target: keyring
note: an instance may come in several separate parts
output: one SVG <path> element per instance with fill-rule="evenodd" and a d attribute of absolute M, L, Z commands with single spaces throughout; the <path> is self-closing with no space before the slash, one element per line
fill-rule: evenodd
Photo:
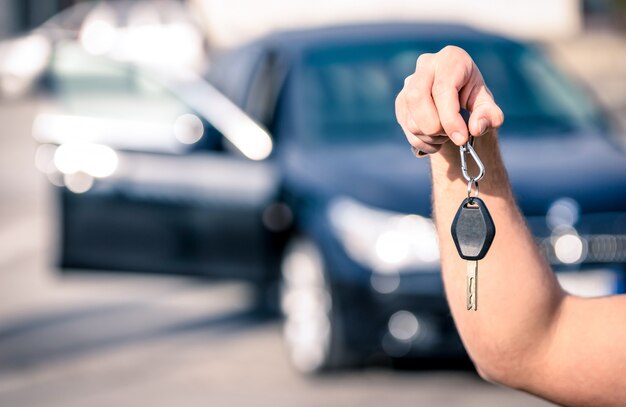
<path fill-rule="evenodd" d="M 473 147 L 473 143 L 474 139 L 471 135 L 469 140 L 466 144 L 459 147 L 461 160 L 461 168 L 463 176 L 468 182 L 475 181 L 477 182 L 483 178 L 485 174 L 485 169 L 484 165 L 476 152 Z M 479 172 L 477 176 L 470 176 L 468 173 L 466 157 L 468 153 L 476 163 L 478 167 Z"/>
<path fill-rule="evenodd" d="M 477 180 L 473 178 L 472 178 L 468 181 L 467 188 L 467 192 L 470 205 L 472 202 L 473 204 L 473 198 L 478 198 L 479 194 L 479 185 Z M 473 197 L 471 194 L 472 190 L 472 186 L 474 186 L 475 191 L 475 195 Z"/>

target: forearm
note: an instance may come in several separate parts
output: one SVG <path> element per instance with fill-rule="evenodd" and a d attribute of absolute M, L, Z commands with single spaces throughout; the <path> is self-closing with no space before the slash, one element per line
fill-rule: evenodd
<path fill-rule="evenodd" d="M 421 54 L 417 61 L 415 72 L 406 78 L 404 86 L 396 100 L 396 117 L 416 155 L 430 154 L 431 159 L 435 219 L 439 237 L 443 277 L 450 308 L 465 346 L 480 372 L 495 381 L 525 390 L 563 405 L 574 406 L 626 406 L 626 388 L 622 374 L 626 361 L 623 344 L 626 339 L 626 296 L 584 299 L 564 294 L 536 244 L 514 200 L 497 144 L 495 130 L 503 124 L 504 116 L 485 84 L 480 72 L 467 52 L 457 47 L 448 46 L 434 54 Z M 486 177 L 480 181 L 480 196 L 488 207 L 496 227 L 495 239 L 485 258 L 479 261 L 477 298 L 478 312 L 466 311 L 466 262 L 459 257 L 451 236 L 451 224 L 461 202 L 467 195 L 467 184 L 461 175 L 458 145 L 467 142 L 468 131 L 473 135 L 488 133 L 476 138 L 476 149 L 487 168 Z M 459 112 L 462 107 L 472 113 L 466 124 Z"/>
<path fill-rule="evenodd" d="M 498 147 L 496 134 L 493 132 L 476 139 L 475 148 L 487 168 L 486 175 L 480 182 L 480 195 L 489 209 L 496 227 L 496 235 L 488 254 L 478 264 L 478 312 L 468 312 L 466 306 L 466 261 L 459 257 L 451 237 L 450 228 L 455 214 L 461 202 L 467 195 L 467 184 L 461 174 L 458 147 L 448 142 L 440 152 L 431 156 L 434 213 L 439 236 L 443 277 L 448 299 L 455 322 L 468 352 L 477 365 L 487 376 L 506 381 L 510 385 L 525 385 L 510 381 L 523 380 L 524 370 L 541 361 L 542 352 L 548 352 L 550 339 L 564 295 L 554 276 L 535 243 L 515 203 Z"/>

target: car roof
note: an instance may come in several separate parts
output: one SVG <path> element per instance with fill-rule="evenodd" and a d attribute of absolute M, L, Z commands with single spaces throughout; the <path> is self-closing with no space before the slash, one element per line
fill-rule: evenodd
<path fill-rule="evenodd" d="M 249 92 L 259 67 L 259 61 L 269 54 L 287 54 L 292 61 L 311 50 L 323 49 L 344 44 L 349 45 L 402 42 L 408 41 L 453 44 L 461 41 L 468 42 L 515 44 L 515 42 L 500 36 L 457 24 L 435 23 L 408 23 L 404 22 L 390 23 L 381 23 L 349 24 L 277 31 L 265 35 L 249 42 L 225 49 L 215 50 L 207 76 L 212 83 L 239 106 L 244 108 Z"/>
<path fill-rule="evenodd" d="M 481 41 L 514 43 L 515 42 L 501 36 L 458 24 L 436 23 L 404 23 L 375 23 L 328 26 L 292 30 L 276 31 L 249 43 L 249 46 L 265 48 L 275 48 L 288 49 L 293 51 L 333 44 L 367 41 L 374 39 L 385 40 L 412 40 L 433 41 L 455 39 Z"/>

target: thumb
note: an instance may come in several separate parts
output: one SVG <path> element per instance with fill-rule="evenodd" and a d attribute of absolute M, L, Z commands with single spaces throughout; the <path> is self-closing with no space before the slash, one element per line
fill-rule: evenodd
<path fill-rule="evenodd" d="M 489 91 L 484 87 L 482 88 L 474 101 L 469 101 L 475 103 L 468 103 L 469 107 L 472 112 L 468 123 L 470 133 L 474 136 L 478 136 L 483 134 L 489 130 L 498 128 L 503 124 L 504 118 L 503 112 L 495 102 Z"/>

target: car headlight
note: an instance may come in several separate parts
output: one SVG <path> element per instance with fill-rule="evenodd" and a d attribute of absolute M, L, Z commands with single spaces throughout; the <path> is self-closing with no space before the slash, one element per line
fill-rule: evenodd
<path fill-rule="evenodd" d="M 352 259 L 375 272 L 384 273 L 391 273 L 405 271 L 424 271 L 431 270 L 439 264 L 439 251 L 436 231 L 432 220 L 415 214 L 405 214 L 387 211 L 367 206 L 350 198 L 340 198 L 331 202 L 328 208 L 328 215 L 333 229 L 347 253 Z"/>

